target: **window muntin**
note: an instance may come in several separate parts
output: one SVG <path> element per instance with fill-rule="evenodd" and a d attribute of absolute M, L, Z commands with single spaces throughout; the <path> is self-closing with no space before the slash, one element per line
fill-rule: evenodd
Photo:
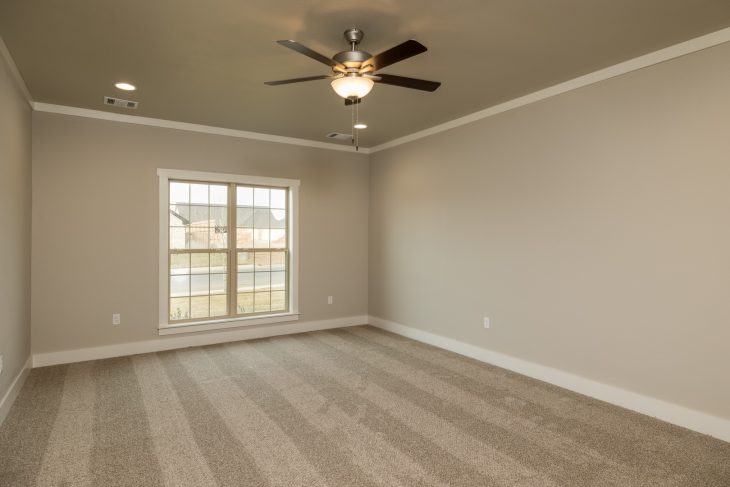
<path fill-rule="evenodd" d="M 168 258 L 168 320 L 171 324 L 255 315 L 284 313 L 289 311 L 289 269 L 290 265 L 289 230 L 289 189 L 269 186 L 211 183 L 170 179 L 169 183 Z"/>

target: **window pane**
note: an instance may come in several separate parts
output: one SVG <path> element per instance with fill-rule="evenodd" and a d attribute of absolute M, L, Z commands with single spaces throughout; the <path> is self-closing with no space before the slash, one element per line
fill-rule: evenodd
<path fill-rule="evenodd" d="M 171 182 L 169 186 L 169 190 L 170 202 L 171 205 L 183 203 L 189 203 L 190 199 L 189 200 L 190 185 L 187 183 Z"/>
<path fill-rule="evenodd" d="M 190 208 L 190 224 L 194 226 L 202 226 L 206 227 L 209 226 L 210 217 L 209 216 L 209 206 L 192 205 Z"/>
<path fill-rule="evenodd" d="M 227 227 L 216 227 L 209 229 L 209 243 L 209 248 L 216 249 L 227 248 Z"/>
<path fill-rule="evenodd" d="M 271 272 L 255 272 L 255 292 L 262 291 L 270 291 L 271 276 Z"/>
<path fill-rule="evenodd" d="M 261 228 L 268 229 L 270 225 L 269 222 L 269 218 L 270 210 L 266 209 L 255 209 L 254 212 L 254 228 Z"/>
<path fill-rule="evenodd" d="M 282 189 L 271 189 L 270 194 L 270 204 L 271 208 L 284 209 L 286 208 L 286 190 Z"/>
<path fill-rule="evenodd" d="M 214 295 L 210 297 L 210 317 L 224 316 L 228 314 L 227 307 L 227 296 L 223 295 Z"/>
<path fill-rule="evenodd" d="M 210 274 L 210 294 L 227 294 L 227 274 Z"/>
<path fill-rule="evenodd" d="M 190 184 L 190 202 L 194 204 L 203 204 L 207 205 L 209 203 L 208 194 L 208 184 Z"/>
<path fill-rule="evenodd" d="M 169 222 L 170 226 L 186 226 L 190 224 L 190 205 L 170 205 L 170 216 Z"/>
<path fill-rule="evenodd" d="M 271 252 L 271 269 L 275 271 L 278 270 L 286 270 L 286 252 Z"/>
<path fill-rule="evenodd" d="M 209 271 L 209 253 L 194 253 L 190 255 L 191 263 L 191 274 L 199 274 L 203 273 L 207 274 Z"/>
<path fill-rule="evenodd" d="M 259 312 L 270 311 L 270 292 L 256 292 L 255 295 L 254 311 L 258 313 Z"/>
<path fill-rule="evenodd" d="M 269 248 L 269 229 L 254 229 L 254 248 Z"/>
<path fill-rule="evenodd" d="M 228 227 L 227 208 L 225 207 L 210 207 L 209 217 L 211 221 L 210 226 L 215 227 Z"/>
<path fill-rule="evenodd" d="M 273 291 L 271 294 L 271 311 L 277 311 L 286 310 L 287 308 L 286 295 L 286 291 Z"/>
<path fill-rule="evenodd" d="M 253 229 L 247 229 L 237 228 L 237 248 L 253 248 Z"/>
<path fill-rule="evenodd" d="M 254 268 L 253 269 L 254 261 L 254 252 L 238 252 L 238 272 L 252 272 Z"/>
<path fill-rule="evenodd" d="M 269 198 L 270 190 L 267 188 L 254 188 L 254 206 L 259 207 L 269 207 Z"/>
<path fill-rule="evenodd" d="M 227 254 L 220 252 L 210 253 L 210 273 L 227 273 Z"/>
<path fill-rule="evenodd" d="M 253 188 L 249 187 L 239 186 L 237 188 L 237 200 L 236 202 L 237 206 L 253 206 Z"/>
<path fill-rule="evenodd" d="M 256 271 L 266 271 L 270 270 L 270 258 L 271 252 L 255 252 L 255 265 Z"/>
<path fill-rule="evenodd" d="M 191 297 L 191 318 L 204 318 L 209 316 L 209 299 L 207 295 L 206 296 L 196 297 Z"/>
<path fill-rule="evenodd" d="M 270 237 L 271 241 L 270 246 L 272 248 L 285 248 L 287 243 L 286 238 L 286 231 L 282 229 L 272 229 L 270 232 Z"/>
<path fill-rule="evenodd" d="M 184 275 L 176 275 L 170 277 L 170 297 L 177 297 L 188 296 L 190 291 L 190 276 Z"/>
<path fill-rule="evenodd" d="M 170 320 L 178 320 L 189 319 L 190 315 L 190 306 L 188 296 L 183 298 L 171 298 L 169 307 L 170 313 Z"/>
<path fill-rule="evenodd" d="M 197 275 L 191 275 L 191 295 L 194 296 L 209 295 L 209 274 L 199 274 Z"/>
<path fill-rule="evenodd" d="M 178 253 L 170 255 L 170 275 L 188 274 L 190 271 L 190 254 L 176 254 Z"/>
<path fill-rule="evenodd" d="M 253 227 L 253 208 L 237 208 L 237 218 L 236 225 L 239 227 L 247 227 L 249 228 Z"/>
<path fill-rule="evenodd" d="M 254 310 L 254 293 L 239 293 L 237 296 L 237 313 L 240 314 L 252 313 Z"/>
<path fill-rule="evenodd" d="M 238 278 L 237 287 L 239 292 L 252 292 L 254 289 L 254 273 L 239 273 Z"/>
<path fill-rule="evenodd" d="M 195 249 L 205 249 L 209 248 L 209 231 L 207 227 L 191 227 L 189 237 L 190 244 L 190 248 Z"/>
<path fill-rule="evenodd" d="M 188 229 L 181 227 L 170 227 L 170 234 L 169 243 L 170 249 L 184 249 L 189 248 L 189 238 Z"/>
<path fill-rule="evenodd" d="M 271 209 L 270 212 L 270 227 L 273 228 L 284 229 L 286 226 L 286 210 L 281 210 Z"/>
<path fill-rule="evenodd" d="M 285 286 L 286 272 L 281 271 L 271 272 L 271 290 L 284 290 Z"/>
<path fill-rule="evenodd" d="M 225 185 L 210 185 L 209 189 L 210 193 L 210 205 L 228 205 L 228 187 Z"/>

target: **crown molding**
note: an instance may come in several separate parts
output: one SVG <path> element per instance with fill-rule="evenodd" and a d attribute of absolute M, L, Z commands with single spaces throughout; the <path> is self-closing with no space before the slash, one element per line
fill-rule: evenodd
<path fill-rule="evenodd" d="M 322 149 L 368 154 L 371 150 L 362 147 L 357 152 L 352 146 L 348 146 L 297 138 L 246 131 L 198 124 L 116 113 L 59 105 L 37 102 L 32 102 L 33 109 L 39 112 L 43 112 L 75 116 L 164 128 L 217 135 L 301 146 Z"/>
<path fill-rule="evenodd" d="M 8 67 L 12 77 L 24 97 L 31 107 L 33 109 L 33 100 L 25 82 L 20 73 L 2 37 L 0 37 L 0 57 L 4 60 Z"/>
<path fill-rule="evenodd" d="M 730 27 L 674 45 L 567 81 L 500 104 L 473 113 L 387 142 L 370 148 L 370 154 L 391 148 L 442 132 L 558 95 L 634 71 L 728 42 L 730 41 Z"/>

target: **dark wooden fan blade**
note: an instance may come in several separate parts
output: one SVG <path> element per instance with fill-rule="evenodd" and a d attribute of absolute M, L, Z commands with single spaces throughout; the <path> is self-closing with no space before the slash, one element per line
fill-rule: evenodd
<path fill-rule="evenodd" d="M 427 48 L 415 40 L 408 40 L 373 57 L 363 63 L 362 66 L 372 65 L 376 71 L 393 64 L 427 51 Z"/>
<path fill-rule="evenodd" d="M 440 82 L 431 81 L 406 77 L 401 76 L 378 73 L 379 80 L 373 80 L 377 83 L 387 84 L 397 86 L 432 92 L 439 88 L 441 84 Z"/>
<path fill-rule="evenodd" d="M 295 83 L 315 80 L 328 79 L 333 77 L 329 75 L 320 75 L 318 76 L 314 76 L 292 79 L 281 80 L 273 81 L 268 81 L 263 84 L 273 86 L 278 85 Z"/>
<path fill-rule="evenodd" d="M 280 40 L 276 42 L 281 45 L 289 48 L 315 60 L 331 67 L 338 67 L 345 68 L 341 64 L 295 41 L 291 40 Z"/>
<path fill-rule="evenodd" d="M 345 106 L 350 106 L 354 104 L 358 104 L 361 103 L 362 99 L 363 98 L 356 98 L 352 97 L 354 98 L 346 98 L 344 101 Z"/>

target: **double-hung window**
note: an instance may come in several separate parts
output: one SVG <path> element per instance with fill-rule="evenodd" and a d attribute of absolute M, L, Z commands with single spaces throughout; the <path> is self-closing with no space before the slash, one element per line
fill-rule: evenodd
<path fill-rule="evenodd" d="M 297 267 L 296 222 L 299 182 L 294 180 L 159 169 L 160 183 L 160 333 L 164 334 L 286 321 L 297 319 Z"/>

